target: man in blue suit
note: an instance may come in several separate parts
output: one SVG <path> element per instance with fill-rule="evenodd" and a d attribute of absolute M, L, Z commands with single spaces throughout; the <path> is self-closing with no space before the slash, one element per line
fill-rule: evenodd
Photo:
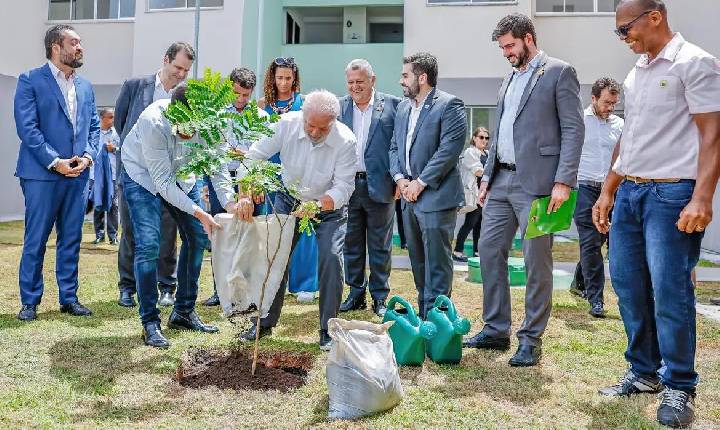
<path fill-rule="evenodd" d="M 89 316 L 92 312 L 78 301 L 78 263 L 90 165 L 98 152 L 99 122 L 91 83 L 74 73 L 83 63 L 83 50 L 80 37 L 70 25 L 56 25 L 47 30 L 44 41 L 48 63 L 19 76 L 14 102 L 14 113 L 17 131 L 21 142 L 15 175 L 19 178 L 25 201 L 25 228 L 23 249 L 19 271 L 19 282 L 22 306 L 17 318 L 26 322 L 36 319 L 36 311 L 42 297 L 44 286 L 42 272 L 46 243 L 54 225 L 57 233 L 56 274 L 61 312 L 77 316 Z"/>
<path fill-rule="evenodd" d="M 390 170 L 402 196 L 403 221 L 412 269 L 418 295 L 419 314 L 424 318 L 439 294 L 450 295 L 453 278 L 453 265 L 451 255 L 451 243 L 457 215 L 457 208 L 463 204 L 464 196 L 457 164 L 464 145 L 467 130 L 466 115 L 463 102 L 455 96 L 436 89 L 438 71 L 437 58 L 427 53 L 417 53 L 403 59 L 403 68 L 400 83 L 407 99 L 402 101 L 398 107 L 390 151 Z"/>
<path fill-rule="evenodd" d="M 352 290 L 340 308 L 340 312 L 366 308 L 365 288 L 367 284 L 373 301 L 373 312 L 383 318 L 386 309 L 385 302 L 390 290 L 388 282 L 391 268 L 391 255 L 395 192 L 395 185 L 389 172 L 389 150 L 399 98 L 374 90 L 376 77 L 370 63 L 363 59 L 354 59 L 345 67 L 349 95 L 340 98 L 341 112 L 340 121 L 353 130 L 357 140 L 356 152 L 357 160 L 357 171 L 355 177 L 355 188 L 348 205 L 348 222 L 344 250 L 345 280 Z M 370 276 L 366 277 L 366 257 L 369 253 Z"/>

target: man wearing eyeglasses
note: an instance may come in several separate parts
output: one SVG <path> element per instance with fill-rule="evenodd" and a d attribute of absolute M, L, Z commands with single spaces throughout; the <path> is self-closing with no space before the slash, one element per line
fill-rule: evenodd
<path fill-rule="evenodd" d="M 591 305 L 590 315 L 596 318 L 605 317 L 603 294 L 605 279 L 604 262 L 601 249 L 607 238 L 595 228 L 592 218 L 592 207 L 599 197 L 602 184 L 610 168 L 613 152 L 622 132 L 624 121 L 613 113 L 620 96 L 620 84 L 613 79 L 605 77 L 597 80 L 593 85 L 591 91 L 591 104 L 584 111 L 585 137 L 578 172 L 578 187 L 576 208 L 574 214 L 574 220 L 578 230 L 580 241 L 580 261 L 576 270 L 574 284 L 583 287 L 582 293 Z"/>
<path fill-rule="evenodd" d="M 624 0 L 618 6 L 616 12 L 617 33 L 630 49 L 641 56 L 625 80 L 626 120 L 617 159 L 603 186 L 603 190 L 593 212 L 594 223 L 601 233 L 611 232 L 610 251 L 610 272 L 628 339 L 625 356 L 631 367 L 617 384 L 600 390 L 601 395 L 616 396 L 658 392 L 664 386 L 657 412 L 657 419 L 661 424 L 673 427 L 685 427 L 694 420 L 694 398 L 698 376 L 695 369 L 696 329 L 694 287 L 691 274 L 698 261 L 703 233 L 712 216 L 712 201 L 720 170 L 720 62 L 670 29 L 666 6 L 661 0 Z M 607 215 L 613 206 L 613 221 L 611 226 Z"/>

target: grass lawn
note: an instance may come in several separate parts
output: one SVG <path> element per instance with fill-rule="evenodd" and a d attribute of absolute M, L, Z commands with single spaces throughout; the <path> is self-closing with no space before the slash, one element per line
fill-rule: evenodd
<path fill-rule="evenodd" d="M 542 365 L 528 369 L 511 369 L 506 362 L 516 348 L 505 353 L 468 350 L 459 366 L 439 366 L 427 361 L 422 368 L 400 368 L 406 399 L 392 411 L 355 422 L 331 422 L 326 420 L 328 402 L 324 371 L 325 355 L 316 350 L 318 315 L 317 304 L 300 305 L 288 298 L 280 324 L 271 338 L 263 340 L 263 347 L 316 351 L 316 359 L 305 386 L 288 393 L 222 390 L 212 387 L 198 390 L 181 387 L 173 378 L 183 351 L 198 347 L 232 348 L 238 328 L 221 317 L 216 309 L 198 308 L 203 318 L 222 327 L 218 335 L 203 335 L 166 330 L 173 347 L 163 351 L 142 346 L 137 310 L 117 307 L 116 251 L 111 247 L 82 244 L 79 297 L 96 313 L 88 319 L 59 314 L 54 276 L 54 245 L 47 248 L 45 278 L 47 287 L 37 322 L 26 324 L 14 319 L 19 307 L 17 276 L 22 230 L 21 223 L 0 223 L 0 393 L 0 425 L 4 428 L 253 428 L 257 429 L 342 428 L 585 429 L 655 429 L 655 396 L 616 400 L 597 397 L 596 388 L 618 380 L 625 368 L 623 353 L 626 341 L 614 294 L 607 290 L 609 318 L 595 321 L 587 315 L 588 305 L 564 292 L 554 294 L 553 315 L 544 338 Z M 702 380 L 698 389 L 696 429 L 720 429 L 720 325 L 698 317 L 698 368 Z M 482 288 L 456 277 L 453 297 L 461 314 L 471 319 L 474 332 L 481 327 Z M 414 301 L 411 272 L 395 270 L 391 277 L 392 291 Z M 515 330 L 523 317 L 523 290 L 512 290 Z M 210 295 L 212 287 L 208 263 L 203 270 L 200 299 Z M 368 311 L 350 313 L 349 318 L 378 320 Z M 718 285 L 710 285 L 710 294 L 719 292 Z M 701 283 L 698 294 L 704 298 L 706 289 Z M 165 322 L 170 310 L 164 309 L 161 316 Z M 93 239 L 88 227 L 85 242 Z"/>

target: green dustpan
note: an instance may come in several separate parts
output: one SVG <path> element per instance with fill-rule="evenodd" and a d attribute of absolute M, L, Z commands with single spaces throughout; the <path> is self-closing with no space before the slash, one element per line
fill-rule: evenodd
<path fill-rule="evenodd" d="M 547 215 L 547 210 L 550 200 L 550 196 L 537 199 L 533 201 L 530 209 L 527 228 L 525 232 L 524 238 L 529 239 L 565 230 L 569 228 L 571 224 L 576 204 L 577 196 L 577 191 L 571 190 L 569 200 L 564 202 L 558 210 Z"/>

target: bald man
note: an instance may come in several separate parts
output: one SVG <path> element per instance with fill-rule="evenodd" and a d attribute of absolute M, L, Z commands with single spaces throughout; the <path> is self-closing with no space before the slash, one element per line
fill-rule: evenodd
<path fill-rule="evenodd" d="M 622 42 L 640 57 L 624 82 L 624 92 L 626 97 L 625 126 L 619 145 L 618 157 L 604 184 L 593 214 L 594 223 L 602 234 L 610 231 L 610 272 L 628 339 L 625 356 L 631 367 L 617 384 L 600 390 L 600 395 L 615 396 L 658 392 L 663 388 L 657 412 L 658 423 L 672 427 L 687 427 L 694 419 L 694 399 L 698 376 L 695 369 L 696 331 L 694 287 L 691 274 L 698 261 L 703 233 L 712 216 L 712 201 L 720 169 L 720 61 L 669 29 L 667 8 L 662 0 L 625 0 L 616 9 L 616 32 Z M 614 203 L 612 226 L 607 214 Z"/>

